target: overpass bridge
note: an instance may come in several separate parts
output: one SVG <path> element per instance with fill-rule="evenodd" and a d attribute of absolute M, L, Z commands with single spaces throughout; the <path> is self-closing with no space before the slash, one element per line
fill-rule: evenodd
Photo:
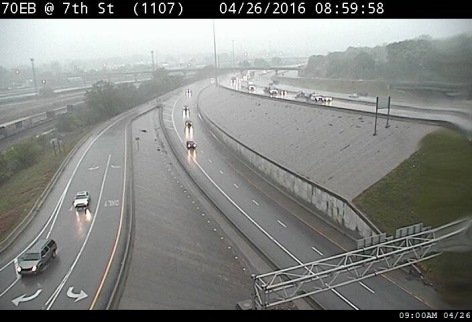
<path fill-rule="evenodd" d="M 67 75 L 67 78 L 85 82 L 92 79 L 103 79 L 105 78 L 109 80 L 113 78 L 113 77 L 130 76 L 137 82 L 139 76 L 145 76 L 150 77 L 157 70 L 141 70 L 139 71 L 117 71 L 113 72 L 101 71 L 94 73 L 84 74 L 86 73 L 79 74 Z M 218 67 L 218 72 L 225 72 L 238 71 L 240 72 L 250 70 L 273 70 L 277 75 L 279 71 L 298 70 L 301 65 L 292 65 L 294 64 L 286 66 L 282 65 L 278 66 L 256 67 L 242 67 L 238 66 L 232 67 Z M 174 74 L 181 74 L 185 75 L 202 71 L 214 71 L 213 66 L 207 66 L 203 67 L 170 68 L 164 68 L 156 69 L 166 72 L 171 75 Z"/>

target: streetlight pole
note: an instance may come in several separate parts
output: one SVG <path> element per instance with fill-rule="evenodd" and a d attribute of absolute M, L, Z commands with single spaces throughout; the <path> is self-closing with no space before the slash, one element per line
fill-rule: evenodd
<path fill-rule="evenodd" d="M 151 50 L 152 60 L 152 69 L 153 73 L 155 69 L 154 60 L 154 52 L 155 51 Z"/>
<path fill-rule="evenodd" d="M 212 20 L 213 22 L 213 31 L 214 49 L 214 55 L 215 73 L 215 85 L 218 86 L 218 80 L 217 75 L 218 77 L 217 70 L 217 53 L 216 44 L 215 27 L 214 20 Z"/>
<path fill-rule="evenodd" d="M 37 89 L 37 84 L 35 71 L 34 62 L 34 58 L 30 58 L 30 60 L 32 64 L 33 79 L 34 83 L 35 91 L 35 95 L 37 98 L 38 94 Z"/>
<path fill-rule="evenodd" d="M 234 44 L 234 40 L 232 40 L 232 58 L 233 64 L 232 62 L 233 68 L 234 69 L 235 67 L 235 59 Z"/>

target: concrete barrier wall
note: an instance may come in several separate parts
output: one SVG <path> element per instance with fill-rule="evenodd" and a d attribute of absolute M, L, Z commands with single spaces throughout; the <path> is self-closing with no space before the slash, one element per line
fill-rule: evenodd
<path fill-rule="evenodd" d="M 225 145 L 233 150 L 254 168 L 267 178 L 293 196 L 316 209 L 337 224 L 349 231 L 354 238 L 363 238 L 380 233 L 380 231 L 364 214 L 348 201 L 342 197 L 300 176 L 292 171 L 261 155 L 234 138 L 219 125 L 212 121 L 210 116 L 206 113 L 204 107 L 199 105 L 200 113 L 204 121 L 210 129 Z"/>

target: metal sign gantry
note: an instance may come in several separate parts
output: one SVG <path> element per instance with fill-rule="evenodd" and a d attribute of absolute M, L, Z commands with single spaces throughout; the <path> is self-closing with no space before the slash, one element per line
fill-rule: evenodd
<path fill-rule="evenodd" d="M 358 241 L 356 250 L 315 261 L 264 274 L 253 275 L 254 296 L 253 309 L 264 309 L 305 297 L 338 287 L 352 283 L 435 257 L 445 251 L 466 251 L 472 249 L 472 221 L 469 217 L 432 229 L 419 224 L 397 229 L 395 236 L 386 237 L 385 234 L 372 236 Z"/>

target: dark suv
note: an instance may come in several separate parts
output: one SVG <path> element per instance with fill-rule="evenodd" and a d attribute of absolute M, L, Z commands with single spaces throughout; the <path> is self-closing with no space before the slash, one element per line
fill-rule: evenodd
<path fill-rule="evenodd" d="M 194 141 L 188 140 L 187 142 L 186 140 L 186 145 L 188 150 L 195 150 L 197 146 L 197 145 Z"/>
<path fill-rule="evenodd" d="M 35 274 L 42 271 L 46 266 L 50 260 L 56 257 L 57 251 L 57 245 L 55 241 L 51 239 L 39 239 L 36 243 L 21 256 L 18 260 L 18 265 L 17 269 L 18 273 L 22 275 L 31 274 Z"/>

